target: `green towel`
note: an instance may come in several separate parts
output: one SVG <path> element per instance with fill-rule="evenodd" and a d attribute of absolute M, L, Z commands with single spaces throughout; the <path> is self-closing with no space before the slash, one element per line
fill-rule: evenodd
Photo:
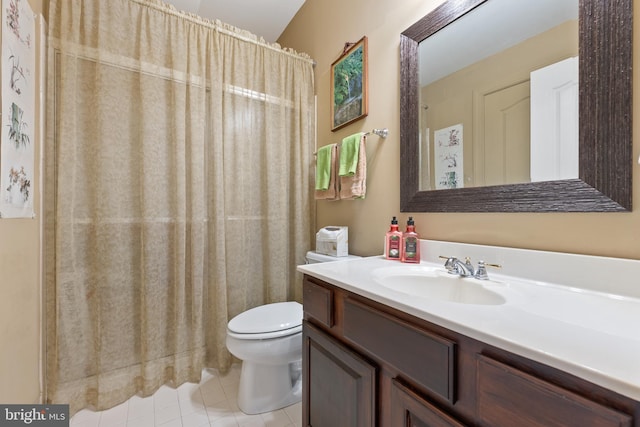
<path fill-rule="evenodd" d="M 316 157 L 316 190 L 326 190 L 329 188 L 331 173 L 331 153 L 333 144 L 332 144 L 321 147 L 317 152 Z"/>
<path fill-rule="evenodd" d="M 339 165 L 339 176 L 352 176 L 355 174 L 358 161 L 360 141 L 362 137 L 362 133 L 357 133 L 343 139 L 340 150 Z"/>

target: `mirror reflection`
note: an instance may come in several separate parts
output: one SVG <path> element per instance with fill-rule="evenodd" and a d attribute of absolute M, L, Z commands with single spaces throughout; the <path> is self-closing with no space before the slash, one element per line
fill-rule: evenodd
<path fill-rule="evenodd" d="M 493 0 L 484 4 L 419 43 L 420 190 L 459 188 L 569 179 L 578 177 L 578 0 Z"/>

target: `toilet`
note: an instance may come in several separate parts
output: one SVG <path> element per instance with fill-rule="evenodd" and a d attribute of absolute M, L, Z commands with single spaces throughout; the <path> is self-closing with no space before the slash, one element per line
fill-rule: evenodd
<path fill-rule="evenodd" d="M 301 401 L 302 389 L 302 322 L 303 314 L 302 305 L 297 302 L 280 302 L 255 307 L 237 315 L 229 321 L 227 328 L 226 344 L 230 353 L 243 361 L 238 392 L 238 408 L 246 414 L 256 414 L 273 411 Z M 307 263 L 315 263 L 341 260 L 354 257 L 332 257 L 309 251 L 307 255 Z"/>
<path fill-rule="evenodd" d="M 238 406 L 245 414 L 259 414 L 288 406 L 301 400 L 302 305 L 296 302 L 282 302 L 259 306 L 239 314 L 229 321 L 227 329 L 226 345 L 231 354 L 243 361 L 238 392 Z"/>

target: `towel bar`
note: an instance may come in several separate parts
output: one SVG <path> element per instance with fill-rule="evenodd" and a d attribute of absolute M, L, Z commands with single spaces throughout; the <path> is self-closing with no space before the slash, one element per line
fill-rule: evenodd
<path fill-rule="evenodd" d="M 376 134 L 382 138 L 386 138 L 388 135 L 388 130 L 387 128 L 383 128 L 381 129 L 374 129 L 370 131 L 365 133 L 364 135 Z M 317 152 L 314 152 L 313 155 L 317 155 Z M 337 145 L 338 147 L 342 144 L 338 143 Z"/>
<path fill-rule="evenodd" d="M 365 133 L 365 135 L 375 134 L 383 138 L 386 138 L 388 135 L 388 129 L 386 128 L 382 128 L 384 129 L 374 129 L 371 131 Z"/>

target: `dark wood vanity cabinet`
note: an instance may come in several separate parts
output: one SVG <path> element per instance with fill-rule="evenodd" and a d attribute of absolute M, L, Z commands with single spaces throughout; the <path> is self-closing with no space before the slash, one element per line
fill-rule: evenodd
<path fill-rule="evenodd" d="M 360 427 L 365 426 L 404 427 L 640 427 L 640 403 L 561 371 L 483 343 L 334 286 L 306 275 L 304 279 L 303 368 L 303 425 L 314 427 Z"/>

